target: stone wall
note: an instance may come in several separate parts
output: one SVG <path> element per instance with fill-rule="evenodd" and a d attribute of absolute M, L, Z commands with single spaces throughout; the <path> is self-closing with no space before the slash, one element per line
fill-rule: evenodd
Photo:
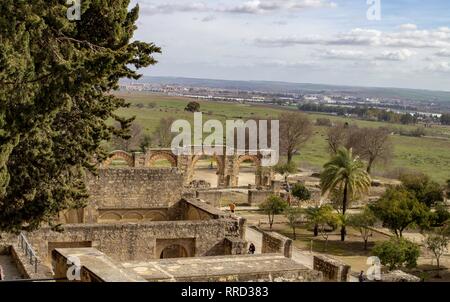
<path fill-rule="evenodd" d="M 252 206 L 257 206 L 260 204 L 265 202 L 270 196 L 276 194 L 272 191 L 266 190 L 249 190 L 248 193 L 248 204 L 250 204 Z"/>
<path fill-rule="evenodd" d="M 136 169 L 122 168 L 120 169 L 99 169 L 98 176 L 93 176 L 88 177 L 88 187 L 92 202 L 99 208 L 138 208 L 167 207 L 181 199 L 183 187 L 183 176 L 175 169 Z"/>
<path fill-rule="evenodd" d="M 314 256 L 313 265 L 314 270 L 322 272 L 325 281 L 345 282 L 348 281 L 348 276 L 350 273 L 350 266 L 340 261 L 325 256 L 319 255 Z"/>
<path fill-rule="evenodd" d="M 209 250 L 221 242 L 226 236 L 240 237 L 239 222 L 234 219 L 219 219 L 196 221 L 178 221 L 154 222 L 135 224 L 130 223 L 116 224 L 77 224 L 64 226 L 64 232 L 55 232 L 48 228 L 44 228 L 26 235 L 40 258 L 49 262 L 49 246 L 62 248 L 66 242 L 69 247 L 74 247 L 78 243 L 82 246 L 86 246 L 86 242 L 90 242 L 92 246 L 116 260 L 121 261 L 137 260 L 142 261 L 161 257 L 157 253 L 165 248 L 158 245 L 157 239 L 180 239 L 181 244 L 186 239 L 195 240 L 194 256 L 201 256 L 207 254 Z"/>
<path fill-rule="evenodd" d="M 317 282 L 322 280 L 322 273 L 308 269 L 297 263 L 280 255 L 239 255 L 223 257 L 208 257 L 185 259 L 167 259 L 144 262 L 135 262 L 119 263 L 98 250 L 91 248 L 83 249 L 58 249 L 52 252 L 52 258 L 54 265 L 55 277 L 67 280 L 66 274 L 69 267 L 67 263 L 73 261 L 74 256 L 78 258 L 80 265 L 80 278 L 73 281 L 90 282 L 197 282 L 294 282 Z M 173 267 L 178 268 L 173 271 Z"/>
<path fill-rule="evenodd" d="M 125 270 L 117 263 L 104 254 L 97 250 L 92 248 L 85 248 L 81 249 L 57 249 L 52 252 L 52 259 L 54 274 L 55 278 L 60 281 L 87 282 L 146 282 L 146 280 L 131 271 Z M 72 257 L 76 257 L 79 261 L 80 267 L 76 268 L 79 270 L 79 275 L 73 274 L 73 280 L 67 280 L 67 273 L 75 264 L 67 264 L 73 261 Z"/>
<path fill-rule="evenodd" d="M 175 169 L 126 168 L 115 168 L 113 169 L 98 169 L 98 176 L 90 175 L 87 178 L 88 193 L 90 194 L 88 206 L 83 209 L 66 211 L 61 213 L 58 221 L 63 224 L 84 223 L 111 222 L 122 221 L 156 221 L 167 220 L 166 209 L 180 200 L 183 193 L 183 176 Z"/>
<path fill-rule="evenodd" d="M 284 255 L 285 257 L 290 258 L 292 257 L 292 241 L 291 239 L 280 234 L 275 232 L 267 232 L 255 226 L 251 226 L 251 228 L 262 234 L 262 242 L 261 251 L 263 254 L 274 253 L 279 253 Z"/>
<path fill-rule="evenodd" d="M 203 200 L 211 205 L 213 205 L 215 207 L 220 207 L 220 205 L 222 198 L 223 192 L 218 190 L 207 190 L 203 191 L 196 191 L 196 197 Z"/>

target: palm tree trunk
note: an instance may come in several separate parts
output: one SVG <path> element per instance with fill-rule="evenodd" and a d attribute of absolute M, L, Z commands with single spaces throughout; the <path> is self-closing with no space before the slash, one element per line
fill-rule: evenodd
<path fill-rule="evenodd" d="M 347 207 L 348 197 L 348 184 L 346 180 L 344 187 L 343 198 L 343 206 L 342 211 L 343 215 L 345 215 Z M 341 241 L 345 241 L 346 231 L 346 226 L 344 225 L 342 225 L 341 230 Z"/>

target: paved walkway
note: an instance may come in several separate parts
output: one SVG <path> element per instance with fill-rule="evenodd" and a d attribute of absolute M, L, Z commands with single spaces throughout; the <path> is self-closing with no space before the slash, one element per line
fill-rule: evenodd
<path fill-rule="evenodd" d="M 12 258 L 8 255 L 0 255 L 0 265 L 3 269 L 3 271 L 5 279 L 4 281 L 8 281 L 22 279 L 22 278 L 15 264 L 12 260 Z"/>

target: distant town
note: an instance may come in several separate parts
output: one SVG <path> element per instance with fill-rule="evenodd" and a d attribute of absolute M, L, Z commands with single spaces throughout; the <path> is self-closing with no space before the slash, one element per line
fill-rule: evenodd
<path fill-rule="evenodd" d="M 163 81 L 159 78 L 145 77 L 138 82 L 124 81 L 120 83 L 120 92 L 147 92 L 172 96 L 186 97 L 199 100 L 218 101 L 222 102 L 263 104 L 267 105 L 280 106 L 312 112 L 318 112 L 330 115 L 334 115 L 354 117 L 384 121 L 391 121 L 392 115 L 398 115 L 398 122 L 405 124 L 420 122 L 429 123 L 441 123 L 442 115 L 450 112 L 450 102 L 437 102 L 433 100 L 425 100 L 409 99 L 405 97 L 372 97 L 370 92 L 364 97 L 364 88 L 356 93 L 352 90 L 346 89 L 342 91 L 323 89 L 319 91 L 304 90 L 306 91 L 294 91 L 286 89 L 287 92 L 282 92 L 275 88 L 270 87 L 270 81 L 265 89 L 252 88 L 251 82 L 247 85 L 237 85 L 235 81 L 233 85 L 225 84 L 217 80 L 213 80 L 216 84 L 212 84 L 207 80 L 190 83 L 185 83 L 177 78 L 168 78 Z"/>

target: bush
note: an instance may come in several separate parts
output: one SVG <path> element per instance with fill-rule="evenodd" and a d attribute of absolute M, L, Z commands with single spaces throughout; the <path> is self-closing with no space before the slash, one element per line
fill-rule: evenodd
<path fill-rule="evenodd" d="M 444 191 L 442 187 L 437 183 L 433 181 L 426 175 L 422 173 L 407 173 L 400 176 L 400 180 L 405 188 L 409 191 L 412 192 L 419 201 L 425 204 L 429 207 L 432 207 L 435 203 L 443 201 Z"/>
<path fill-rule="evenodd" d="M 260 204 L 259 207 L 264 213 L 264 214 L 268 215 L 270 229 L 272 229 L 273 224 L 274 220 L 274 216 L 283 213 L 283 212 L 288 206 L 287 202 L 283 199 L 280 197 L 275 195 L 271 195 L 265 202 Z"/>
<path fill-rule="evenodd" d="M 441 203 L 439 203 L 435 208 L 435 212 L 432 213 L 431 221 L 431 225 L 434 227 L 439 227 L 443 226 L 446 222 L 450 220 L 450 213 L 447 209 L 445 205 Z"/>
<path fill-rule="evenodd" d="M 420 255 L 420 249 L 418 245 L 405 239 L 401 238 L 394 238 L 390 240 L 380 243 L 375 246 L 373 250 L 373 254 L 378 257 L 383 265 L 387 266 L 389 270 L 392 270 L 403 267 L 409 268 L 413 268 L 417 266 L 417 260 Z"/>
<path fill-rule="evenodd" d="M 301 183 L 296 183 L 292 189 L 292 195 L 297 198 L 301 201 L 305 201 L 310 199 L 311 197 L 311 192 L 307 189 L 305 185 Z"/>
<path fill-rule="evenodd" d="M 330 127 L 332 126 L 332 123 L 330 119 L 326 118 L 317 118 L 316 123 L 317 126 L 321 126 Z"/>
<path fill-rule="evenodd" d="M 190 112 L 199 112 L 200 110 L 200 104 L 197 102 L 189 102 L 185 109 L 183 110 Z"/>

